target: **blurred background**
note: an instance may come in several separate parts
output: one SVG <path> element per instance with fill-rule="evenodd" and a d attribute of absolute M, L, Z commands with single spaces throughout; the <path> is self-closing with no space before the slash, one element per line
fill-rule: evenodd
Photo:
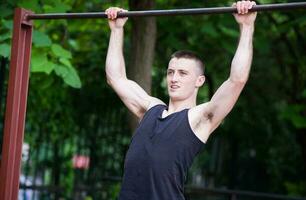
<path fill-rule="evenodd" d="M 107 19 L 83 19 L 81 20 L 36 20 L 34 27 L 30 80 L 20 183 L 19 199 L 29 200 L 68 199 L 84 200 L 101 199 L 111 200 L 117 198 L 123 172 L 124 157 L 137 122 L 106 82 L 104 68 L 109 36 Z M 233 110 L 208 140 L 206 146 L 193 163 L 187 178 L 186 198 L 192 200 L 211 199 L 287 199 L 306 196 L 306 16 L 305 10 L 258 13 L 254 38 L 254 55 L 252 68 L 249 80 Z M 125 27 L 124 53 L 127 65 L 128 77 L 136 81 L 149 93 L 168 103 L 165 78 L 167 65 L 171 54 L 177 50 L 187 49 L 197 52 L 205 63 L 207 80 L 198 95 L 198 103 L 207 102 L 219 86 L 228 77 L 231 61 L 235 52 L 239 36 L 239 28 L 231 14 L 207 15 L 129 19 Z M 226 0 L 211 1 L 199 0 L 131 0 L 127 1 L 77 0 L 1 0 L 0 7 L 0 144 L 2 146 L 3 127 L 9 68 L 13 10 L 16 6 L 26 8 L 38 13 L 69 12 L 96 12 L 103 11 L 110 6 L 118 6 L 134 10 L 210 7 L 230 6 L 233 2 Z M 291 2 L 284 0 L 259 0 L 256 4 Z M 284 195 L 258 197 L 258 193 Z"/>

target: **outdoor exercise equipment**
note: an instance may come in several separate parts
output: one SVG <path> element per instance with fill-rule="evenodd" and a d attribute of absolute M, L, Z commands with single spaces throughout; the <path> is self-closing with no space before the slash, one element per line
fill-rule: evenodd
<path fill-rule="evenodd" d="M 16 8 L 14 15 L 13 36 L 11 48 L 11 56 L 9 77 L 4 128 L 0 174 L 0 200 L 17 200 L 18 196 L 21 159 L 25 120 L 29 77 L 29 70 L 31 51 L 33 20 L 56 19 L 77 19 L 100 18 L 107 18 L 105 12 L 83 13 L 64 13 L 42 14 L 35 14 L 28 10 L 21 8 Z M 118 17 L 136 17 L 155 16 L 211 14 L 232 13 L 237 11 L 232 7 L 219 7 L 217 8 L 205 8 L 185 9 L 163 10 L 133 11 L 119 13 Z M 298 2 L 296 3 L 270 4 L 254 6 L 250 11 L 264 11 L 285 10 L 302 8 L 306 8 L 306 2 Z"/>

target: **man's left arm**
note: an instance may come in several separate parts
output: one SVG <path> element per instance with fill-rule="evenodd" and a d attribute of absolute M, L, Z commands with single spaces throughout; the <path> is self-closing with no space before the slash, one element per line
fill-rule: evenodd
<path fill-rule="evenodd" d="M 248 79 L 249 74 L 251 66 L 253 50 L 252 39 L 253 41 L 254 24 L 256 17 L 256 13 L 250 13 L 246 14 L 248 9 L 250 9 L 256 3 L 249 1 L 238 2 L 233 6 L 237 6 L 238 14 L 234 14 L 235 18 L 239 25 L 240 29 L 240 37 L 238 46 L 235 54 L 231 64 L 230 76 L 218 89 L 210 101 L 206 104 L 205 115 L 209 116 L 210 126 L 209 134 L 218 126 L 225 117 L 232 109 L 236 102 Z"/>

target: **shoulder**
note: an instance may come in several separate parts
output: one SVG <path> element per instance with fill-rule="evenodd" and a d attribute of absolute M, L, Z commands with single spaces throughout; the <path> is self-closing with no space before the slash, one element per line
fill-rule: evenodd
<path fill-rule="evenodd" d="M 167 106 L 164 102 L 159 99 L 155 97 L 152 97 L 150 96 L 146 107 L 142 110 L 141 115 L 139 117 L 139 121 L 141 121 L 145 114 L 152 108 L 158 105 Z"/>
<path fill-rule="evenodd" d="M 159 99 L 155 97 L 150 97 L 150 100 L 148 105 L 146 109 L 147 112 L 150 108 L 151 108 L 157 105 L 162 105 L 166 106 L 166 104 L 162 101 Z"/>

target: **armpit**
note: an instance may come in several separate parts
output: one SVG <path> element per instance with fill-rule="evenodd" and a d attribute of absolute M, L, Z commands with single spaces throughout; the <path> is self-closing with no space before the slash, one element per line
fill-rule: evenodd
<path fill-rule="evenodd" d="M 208 112 L 204 114 L 204 118 L 206 118 L 206 119 L 211 121 L 212 120 L 214 116 L 213 112 Z"/>

